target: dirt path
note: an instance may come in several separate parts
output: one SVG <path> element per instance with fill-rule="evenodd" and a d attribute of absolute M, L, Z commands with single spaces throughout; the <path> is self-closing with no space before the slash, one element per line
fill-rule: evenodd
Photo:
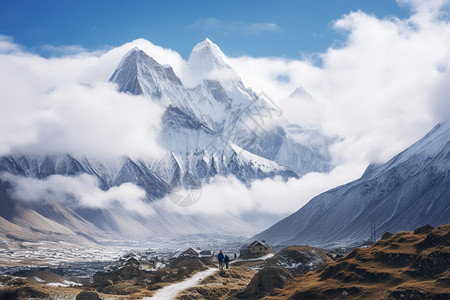
<path fill-rule="evenodd" d="M 181 282 L 170 285 L 163 288 L 157 291 L 153 297 L 147 298 L 142 299 L 144 300 L 167 300 L 174 299 L 179 293 L 188 288 L 192 287 L 196 285 L 203 279 L 209 276 L 218 271 L 218 268 L 210 268 L 210 269 L 197 273 L 193 276 Z"/>

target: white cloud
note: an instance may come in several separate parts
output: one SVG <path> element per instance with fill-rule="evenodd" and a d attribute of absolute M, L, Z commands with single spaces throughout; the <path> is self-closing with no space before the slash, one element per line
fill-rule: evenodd
<path fill-rule="evenodd" d="M 280 31 L 281 29 L 277 24 L 273 23 L 246 23 L 241 21 L 225 22 L 221 20 L 214 18 L 205 18 L 203 19 L 198 19 L 191 27 L 199 29 L 206 31 L 213 30 L 220 30 L 221 33 L 227 34 L 231 33 L 236 34 L 242 34 L 249 35 L 276 32 Z"/>
<path fill-rule="evenodd" d="M 167 210 L 174 211 L 183 214 L 230 214 L 240 216 L 248 213 L 265 214 L 274 215 L 280 217 L 293 212 L 299 209 L 313 197 L 329 189 L 358 178 L 365 168 L 359 164 L 350 164 L 337 167 L 329 173 L 310 173 L 299 179 L 291 179 L 285 182 L 280 178 L 259 180 L 252 183 L 249 188 L 234 177 L 215 177 L 211 182 L 202 188 L 200 197 L 194 205 L 186 207 L 178 207 L 170 201 L 170 197 L 165 198 L 160 205 L 164 205 Z M 177 191 L 178 195 L 182 192 Z"/>
<path fill-rule="evenodd" d="M 87 52 L 83 49 L 69 56 L 55 57 L 48 59 L 27 52 L 12 42 L 11 38 L 0 36 L 0 111 L 0 155 L 4 155 L 16 150 L 23 152 L 52 153 L 64 153 L 103 156 L 120 156 L 124 155 L 152 157 L 161 155 L 162 151 L 156 141 L 158 135 L 163 108 L 146 98 L 118 93 L 113 85 L 106 83 L 124 54 L 136 45 L 160 62 L 180 68 L 183 61 L 179 55 L 173 51 L 154 45 L 147 41 L 140 39 L 108 51 Z M 67 51 L 66 47 L 60 51 Z"/>
<path fill-rule="evenodd" d="M 11 37 L 0 35 L 0 53 L 5 53 L 16 52 L 20 51 L 20 47 L 17 45 L 13 43 L 13 39 Z"/>
<path fill-rule="evenodd" d="M 337 167 L 328 174 L 308 174 L 298 180 L 292 179 L 286 183 L 279 179 L 256 181 L 248 188 L 234 178 L 217 178 L 203 188 L 201 200 L 187 209 L 177 208 L 182 213 L 235 214 L 255 212 L 283 215 L 295 211 L 320 192 L 358 177 L 368 162 L 384 162 L 421 137 L 437 123 L 450 117 L 449 85 L 450 79 L 450 25 L 442 8 L 448 8 L 449 1 L 437 0 L 432 1 L 402 0 L 401 4 L 411 7 L 413 14 L 407 19 L 390 18 L 380 19 L 360 11 L 350 13 L 335 22 L 334 28 L 348 33 L 347 41 L 341 48 L 333 47 L 319 55 L 323 64 L 319 67 L 307 59 L 299 60 L 243 57 L 227 59 L 246 84 L 258 92 L 263 91 L 281 106 L 284 112 L 293 122 L 319 128 L 330 135 L 343 137 L 331 150 Z M 69 149 L 76 152 L 90 151 L 99 155 L 109 149 L 102 148 L 108 144 L 115 154 L 132 152 L 136 155 L 157 147 L 152 138 L 157 131 L 159 111 L 142 98 L 116 94 L 106 82 L 123 55 L 136 45 L 161 63 L 172 65 L 177 75 L 182 73 L 184 62 L 179 54 L 141 39 L 101 53 L 80 52 L 64 57 L 47 59 L 25 52 L 8 38 L 1 37 L 0 44 L 0 153 L 4 154 L 14 148 L 46 151 L 50 148 L 65 151 Z M 225 23 L 215 19 L 207 19 L 196 24 L 211 29 L 235 30 L 276 31 L 280 29 L 274 24 Z M 303 86 L 315 100 L 287 97 L 298 86 Z M 156 205 L 172 209 L 173 203 L 165 199 Z M 112 196 L 99 196 L 101 203 L 111 203 Z M 38 182 L 31 182 L 38 190 L 43 191 Z M 84 82 L 92 83 L 91 87 L 79 85 Z M 77 140 L 79 132 L 87 134 Z M 117 132 L 117 136 L 112 140 L 111 132 Z M 61 184 L 71 192 L 70 185 Z M 95 137 L 105 138 L 100 143 Z M 135 138 L 128 136 L 131 131 Z"/>
<path fill-rule="evenodd" d="M 59 202 L 74 206 L 88 207 L 93 208 L 109 208 L 118 205 L 131 212 L 146 216 L 150 215 L 154 213 L 152 207 L 144 202 L 146 195 L 145 191 L 136 185 L 130 183 L 126 183 L 111 188 L 105 191 L 101 190 L 97 179 L 90 175 L 84 174 L 73 177 L 69 177 L 58 175 L 53 175 L 41 180 L 41 179 L 22 177 L 4 173 L 2 178 L 7 180 L 13 184 L 13 196 L 19 200 L 30 202 L 39 201 Z"/>
<path fill-rule="evenodd" d="M 230 63 L 242 77 L 245 83 L 257 91 L 264 91 L 279 103 L 285 113 L 295 122 L 315 127 L 320 126 L 328 134 L 343 137 L 343 141 L 332 148 L 336 163 L 350 162 L 384 162 L 420 138 L 437 123 L 450 117 L 450 103 L 448 99 L 450 68 L 450 25 L 447 18 L 442 19 L 442 5 L 448 5 L 449 1 L 401 1 L 413 7 L 415 13 L 410 18 L 402 20 L 397 18 L 379 19 L 360 11 L 348 14 L 335 22 L 334 28 L 348 33 L 347 41 L 342 48 L 330 48 L 321 55 L 322 63 L 321 68 L 306 60 L 288 60 L 280 58 L 255 58 L 249 57 L 229 58 Z M 288 95 L 298 86 L 303 86 L 315 99 L 315 103 L 305 103 L 305 99 L 287 99 Z M 290 79 L 279 81 L 280 75 Z"/>
<path fill-rule="evenodd" d="M 88 53 L 88 50 L 83 47 L 80 45 L 57 46 L 56 46 L 55 46 L 47 44 L 41 47 L 42 50 L 49 52 L 54 56 L 61 56 L 78 55 L 81 53 Z"/>
<path fill-rule="evenodd" d="M 348 33 L 347 42 L 340 48 L 331 48 L 321 55 L 322 66 L 317 66 L 310 60 L 291 60 L 280 58 L 255 58 L 249 57 L 227 58 L 231 65 L 242 78 L 245 84 L 258 92 L 264 91 L 282 107 L 283 113 L 296 123 L 321 128 L 325 133 L 342 137 L 342 141 L 335 144 L 331 149 L 334 161 L 338 166 L 328 174 L 308 174 L 298 180 L 292 179 L 285 183 L 279 179 L 269 179 L 253 182 L 250 188 L 233 178 L 217 178 L 210 184 L 203 187 L 201 199 L 191 207 L 177 209 L 183 213 L 236 214 L 256 213 L 282 215 L 294 212 L 316 195 L 331 188 L 358 178 L 369 162 L 384 162 L 403 150 L 426 133 L 437 123 L 450 117 L 450 102 L 448 98 L 450 91 L 450 25 L 447 19 L 443 19 L 442 5 L 448 5 L 449 1 L 401 1 L 411 6 L 414 12 L 410 18 L 403 20 L 395 18 L 379 19 L 359 11 L 344 16 L 334 24 L 334 28 Z M 289 94 L 300 85 L 313 95 L 313 100 L 304 97 L 288 98 Z M 164 205 L 174 206 L 170 201 L 165 200 Z"/>

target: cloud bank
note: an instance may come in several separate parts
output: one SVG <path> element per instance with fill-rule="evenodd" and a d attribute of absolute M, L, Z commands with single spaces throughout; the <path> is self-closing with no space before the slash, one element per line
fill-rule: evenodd
<path fill-rule="evenodd" d="M 398 1 L 413 11 L 408 19 L 391 18 L 379 19 L 361 11 L 351 12 L 333 23 L 334 29 L 348 35 L 341 47 L 331 47 L 324 53 L 318 54 L 322 65 L 311 59 L 293 60 L 278 58 L 228 57 L 228 61 L 241 77 L 245 84 L 258 92 L 265 92 L 280 106 L 283 112 L 292 122 L 318 129 L 331 136 L 337 136 L 342 139 L 331 147 L 331 151 L 336 168 L 328 174 L 308 174 L 298 180 L 292 179 L 285 183 L 278 179 L 257 181 L 248 189 L 234 178 L 219 178 L 203 188 L 200 200 L 193 206 L 184 210 L 189 213 L 228 213 L 241 215 L 251 211 L 282 216 L 294 212 L 318 194 L 336 186 L 358 178 L 369 162 L 384 163 L 419 139 L 438 123 L 450 117 L 450 102 L 448 98 L 450 91 L 450 46 L 449 1 Z M 305 95 L 289 96 L 297 87 L 304 87 L 314 98 Z"/>
<path fill-rule="evenodd" d="M 140 39 L 107 51 L 87 52 L 82 49 L 74 55 L 74 49 L 65 47 L 55 50 L 55 56 L 47 59 L 26 51 L 14 43 L 11 38 L 0 36 L 0 112 L 0 156 L 14 152 L 56 154 L 64 153 L 100 157 L 116 157 L 126 155 L 134 157 L 157 157 L 163 154 L 163 149 L 156 143 L 160 128 L 160 121 L 164 108 L 144 97 L 127 95 L 116 91 L 115 86 L 107 82 L 122 57 L 134 46 L 139 47 L 163 63 L 180 68 L 182 60 L 178 54 Z"/>
<path fill-rule="evenodd" d="M 298 180 L 291 179 L 286 183 L 279 179 L 256 181 L 248 188 L 235 179 L 218 177 L 203 188 L 201 198 L 195 205 L 185 209 L 175 207 L 166 199 L 152 205 L 159 209 L 177 209 L 180 213 L 199 214 L 228 213 L 238 215 L 253 212 L 282 216 L 295 211 L 320 192 L 359 177 L 369 162 L 384 162 L 420 138 L 437 123 L 450 117 L 450 26 L 448 16 L 449 1 L 437 0 L 433 1 L 403 0 L 399 4 L 409 7 L 412 13 L 408 19 L 389 18 L 380 19 L 360 11 L 349 13 L 333 23 L 334 29 L 347 35 L 345 43 L 331 47 L 324 53 L 317 54 L 321 65 L 311 59 L 293 60 L 279 58 L 227 57 L 228 61 L 241 77 L 246 85 L 258 92 L 264 91 L 277 103 L 292 122 L 322 130 L 326 134 L 342 138 L 331 149 L 336 168 L 328 174 L 308 174 Z M 14 150 L 25 152 L 51 152 L 88 153 L 101 156 L 134 155 L 157 155 L 160 151 L 156 141 L 162 109 L 146 99 L 117 93 L 111 85 L 105 83 L 124 54 L 136 45 L 162 64 L 170 64 L 180 76 L 185 63 L 179 54 L 141 39 L 107 51 L 89 52 L 72 47 L 61 49 L 46 48 L 56 53 L 54 57 L 45 59 L 24 50 L 7 37 L 0 38 L 0 155 L 7 154 Z M 141 192 L 131 186 L 119 186 L 117 190 L 99 192 L 96 183 L 85 177 L 70 179 L 51 177 L 45 182 L 51 186 L 59 184 L 63 187 L 54 194 L 76 193 L 80 205 L 89 205 L 88 192 L 77 192 L 71 185 L 85 191 L 91 189 L 93 194 L 98 195 L 100 205 L 109 205 L 117 199 L 124 207 L 128 201 L 139 204 Z M 27 184 L 37 190 L 40 197 L 52 198 L 38 182 L 16 180 L 18 197 L 35 199 Z M 300 86 L 305 88 L 314 98 L 302 96 L 289 97 L 290 93 Z M 202 24 L 232 30 L 236 25 L 224 24 L 214 19 Z M 276 31 L 278 27 L 268 24 L 246 24 L 250 28 Z M 134 196 L 129 200 L 125 197 L 128 192 Z"/>
<path fill-rule="evenodd" d="M 162 205 L 168 210 L 175 211 L 181 214 L 210 214 L 214 215 L 229 214 L 240 216 L 250 213 L 263 214 L 269 214 L 279 216 L 284 216 L 297 210 L 307 203 L 311 198 L 318 194 L 337 186 L 348 182 L 356 178 L 365 168 L 359 164 L 350 164 L 334 168 L 330 173 L 309 173 L 299 179 L 291 179 L 286 182 L 281 178 L 258 180 L 252 183 L 250 188 L 234 177 L 223 177 L 219 176 L 212 179 L 211 183 L 201 188 L 201 196 L 194 205 L 186 207 L 177 207 L 169 200 L 170 196 L 163 200 L 157 205 Z M 182 192 L 177 191 L 178 195 Z"/>
<path fill-rule="evenodd" d="M 43 201 L 64 203 L 72 206 L 76 206 L 94 208 L 110 208 L 115 206 L 119 206 L 131 212 L 146 216 L 150 215 L 154 213 L 152 207 L 144 202 L 146 195 L 145 191 L 139 187 L 131 183 L 124 183 L 119 186 L 113 187 L 105 191 L 100 189 L 98 180 L 93 176 L 85 174 L 73 177 L 69 177 L 58 175 L 53 175 L 43 179 L 30 178 L 6 174 L 2 174 L 2 178 L 12 183 L 14 188 L 12 194 L 16 199 L 28 202 Z"/>
<path fill-rule="evenodd" d="M 352 162 L 384 162 L 422 136 L 436 124 L 450 116 L 450 104 L 448 100 L 450 69 L 450 26 L 447 18 L 442 18 L 448 5 L 449 1 L 400 1 L 411 6 L 413 13 L 409 19 L 388 18 L 380 19 L 360 11 L 348 13 L 334 23 L 333 28 L 348 35 L 343 47 L 330 47 L 327 52 L 319 54 L 322 66 L 316 66 L 313 60 L 288 60 L 280 58 L 257 58 L 247 57 L 229 58 L 230 62 L 246 83 L 257 91 L 263 91 L 279 101 L 280 106 L 292 121 L 322 128 L 326 134 L 343 137 L 343 141 L 332 148 L 336 163 Z M 300 97 L 292 99 L 287 97 L 294 89 L 302 86 L 313 96 L 314 102 Z"/>

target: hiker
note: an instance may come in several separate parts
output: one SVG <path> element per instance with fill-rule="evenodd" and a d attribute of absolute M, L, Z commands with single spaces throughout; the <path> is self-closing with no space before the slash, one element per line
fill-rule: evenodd
<path fill-rule="evenodd" d="M 229 259 L 228 255 L 225 255 L 224 260 L 226 269 L 230 268 L 229 267 L 229 263 L 230 259 Z"/>
<path fill-rule="evenodd" d="M 219 269 L 221 270 L 223 269 L 223 265 L 224 255 L 222 252 L 222 250 L 220 250 L 220 253 L 218 255 Z"/>
<path fill-rule="evenodd" d="M 234 260 L 238 259 L 237 258 L 237 254 L 235 252 L 234 254 Z"/>

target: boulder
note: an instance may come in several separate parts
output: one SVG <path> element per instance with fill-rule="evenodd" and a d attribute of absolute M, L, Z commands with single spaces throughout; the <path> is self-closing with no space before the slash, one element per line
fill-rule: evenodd
<path fill-rule="evenodd" d="M 128 264 L 114 272 L 115 275 L 120 276 L 121 279 L 124 280 L 128 280 L 137 277 L 140 273 L 139 267 L 133 264 Z"/>
<path fill-rule="evenodd" d="M 263 268 L 259 271 L 254 276 L 249 283 L 244 291 L 235 295 L 239 298 L 247 298 L 254 299 L 262 296 L 267 293 L 269 293 L 273 290 L 277 288 L 281 288 L 287 284 L 293 281 L 295 275 L 290 271 L 284 268 L 274 265 Z"/>
<path fill-rule="evenodd" d="M 96 272 L 93 277 L 94 285 L 101 286 L 106 286 L 113 285 L 116 281 L 127 280 L 140 276 L 141 272 L 138 267 L 134 264 L 128 264 L 123 267 L 115 271 L 110 273 L 106 272 Z"/>
<path fill-rule="evenodd" d="M 99 300 L 101 299 L 97 293 L 90 291 L 83 291 L 76 296 L 76 300 Z"/>
<path fill-rule="evenodd" d="M 202 271 L 207 269 L 207 268 L 203 262 L 198 258 L 194 257 L 179 257 L 170 263 L 170 267 L 174 269 L 177 268 L 187 268 L 190 273 L 194 271 Z"/>
<path fill-rule="evenodd" d="M 113 285 L 114 283 L 114 279 L 118 280 L 117 279 L 119 278 L 113 278 L 115 277 L 112 273 L 100 272 L 101 271 L 94 273 L 93 279 L 94 285 L 99 286 L 106 286 Z"/>

